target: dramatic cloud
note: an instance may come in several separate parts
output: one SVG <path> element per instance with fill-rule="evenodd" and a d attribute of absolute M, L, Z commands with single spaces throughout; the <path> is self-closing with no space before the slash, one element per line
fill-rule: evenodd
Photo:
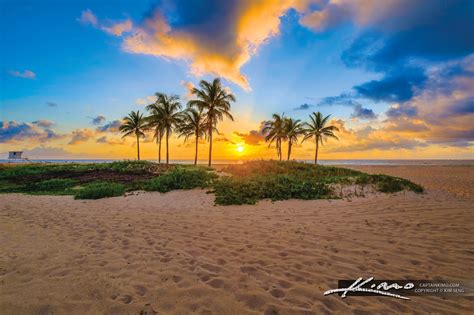
<path fill-rule="evenodd" d="M 68 144 L 71 145 L 79 144 L 80 143 L 85 142 L 94 137 L 95 136 L 95 132 L 93 130 L 89 129 L 77 129 L 73 131 L 71 135 L 71 139 Z"/>
<path fill-rule="evenodd" d="M 102 136 L 96 140 L 96 143 L 106 144 L 115 145 L 122 145 L 126 142 L 124 141 L 126 140 L 122 139 L 108 138 L 107 136 Z"/>
<path fill-rule="evenodd" d="M 401 116 L 412 117 L 416 116 L 417 114 L 417 108 L 411 105 L 406 105 L 400 106 L 400 104 L 396 104 L 389 107 L 385 114 L 389 117 L 392 118 L 396 118 Z"/>
<path fill-rule="evenodd" d="M 113 133 L 119 132 L 119 127 L 123 124 L 122 120 L 115 120 L 113 121 L 108 123 L 104 125 L 97 128 L 97 131 L 104 132 L 115 132 Z"/>
<path fill-rule="evenodd" d="M 246 133 L 233 132 L 242 139 L 246 144 L 251 145 L 258 145 L 264 142 L 264 137 L 260 131 L 254 130 L 252 130 L 245 134 Z"/>
<path fill-rule="evenodd" d="M 97 115 L 97 116 L 92 118 L 91 123 L 95 125 L 100 125 L 104 123 L 106 119 L 107 118 L 103 115 Z"/>
<path fill-rule="evenodd" d="M 293 109 L 295 111 L 302 111 L 307 110 L 313 107 L 314 105 L 309 104 L 305 103 L 303 104 L 302 104 L 298 106 Z"/>
<path fill-rule="evenodd" d="M 218 142 L 227 142 L 225 143 L 235 144 L 235 142 L 225 136 L 226 135 L 221 134 L 219 135 L 213 139 L 213 141 Z"/>
<path fill-rule="evenodd" d="M 363 84 L 354 87 L 360 97 L 368 98 L 375 101 L 398 102 L 406 101 L 411 99 L 418 89 L 423 88 L 427 78 L 422 69 L 416 68 L 406 68 L 402 70 L 392 71 L 388 73 L 380 80 L 373 80 Z"/>
<path fill-rule="evenodd" d="M 256 53 L 259 47 L 269 39 L 279 34 L 280 19 L 291 7 L 302 12 L 311 1 L 301 0 L 268 1 L 179 1 L 172 3 L 165 1 L 161 1 L 147 14 L 145 20 L 135 27 L 132 22 L 128 21 L 109 27 L 102 27 L 91 11 L 84 11 L 80 20 L 116 35 L 122 34 L 124 30 L 128 31 L 133 30 L 133 34 L 124 38 L 123 49 L 131 53 L 146 54 L 162 57 L 167 59 L 184 60 L 190 64 L 190 71 L 193 75 L 200 76 L 210 74 L 221 76 L 250 91 L 250 85 L 248 79 L 240 71 L 241 67 Z"/>
<path fill-rule="evenodd" d="M 36 74 L 30 70 L 18 71 L 19 70 L 14 70 L 9 72 L 12 76 L 21 78 L 30 79 L 34 79 L 36 78 Z"/>
<path fill-rule="evenodd" d="M 20 123 L 13 121 L 0 121 L 0 143 L 6 143 L 22 141 L 41 141 L 61 139 L 63 136 L 58 134 L 53 130 L 49 128 L 51 125 L 49 121 L 43 120 L 30 123 Z"/>
<path fill-rule="evenodd" d="M 337 0 L 322 4 L 315 12 L 306 14 L 301 19 L 301 23 L 318 32 L 350 23 L 359 27 L 359 33 L 342 55 L 342 61 L 349 67 L 359 67 L 380 74 L 381 78 L 354 86 L 351 92 L 323 99 L 321 105 L 348 105 L 354 108 L 353 118 L 357 116 L 372 118 L 374 113 L 366 111 L 359 101 L 363 99 L 387 103 L 389 107 L 385 113 L 386 120 L 381 122 L 381 126 L 365 135 L 365 139 L 371 143 L 362 144 L 354 138 L 360 148 L 390 147 L 393 143 L 403 148 L 409 148 L 413 145 L 439 144 L 461 146 L 472 145 L 474 130 L 472 123 L 473 119 L 474 81 L 474 36 L 465 36 L 472 29 L 472 12 L 474 12 L 474 2 L 465 0 L 435 1 L 422 0 L 418 1 L 398 0 L 379 1 L 365 0 Z M 376 135 L 383 136 L 384 142 L 379 143 L 370 139 Z"/>
<path fill-rule="evenodd" d="M 358 104 L 354 106 L 354 111 L 351 116 L 352 118 L 367 119 L 372 119 L 376 118 L 376 116 L 372 109 L 370 109 L 362 107 L 362 105 Z"/>
<path fill-rule="evenodd" d="M 49 128 L 53 126 L 54 124 L 54 122 L 47 120 L 38 120 L 31 123 L 33 124 L 43 128 Z"/>
<path fill-rule="evenodd" d="M 355 106 L 360 104 L 352 99 L 357 97 L 357 95 L 348 93 L 343 93 L 337 96 L 331 96 L 322 98 L 320 102 L 319 101 L 318 106 L 331 106 L 335 105 L 350 106 Z"/>

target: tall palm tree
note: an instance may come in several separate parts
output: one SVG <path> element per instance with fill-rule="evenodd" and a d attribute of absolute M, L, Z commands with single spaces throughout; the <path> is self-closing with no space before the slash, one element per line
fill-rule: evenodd
<path fill-rule="evenodd" d="M 185 143 L 189 137 L 194 136 L 195 138 L 195 154 L 194 165 L 198 164 L 197 163 L 198 153 L 198 144 L 201 137 L 205 136 L 206 132 L 206 127 L 204 123 L 204 116 L 202 111 L 194 108 L 189 108 L 183 112 L 182 121 L 177 128 L 177 132 L 179 133 L 179 136 L 184 136 Z"/>
<path fill-rule="evenodd" d="M 292 145 L 297 143 L 298 139 L 299 136 L 303 134 L 304 129 L 303 131 L 301 120 L 296 120 L 292 118 L 285 118 L 284 121 L 284 130 L 285 138 L 287 139 L 288 143 L 288 150 L 287 159 L 289 162 L 291 155 L 292 149 Z"/>
<path fill-rule="evenodd" d="M 274 141 L 276 145 L 277 155 L 280 161 L 282 160 L 282 142 L 285 138 L 284 129 L 284 114 L 281 115 L 277 114 L 272 115 L 273 120 L 265 121 L 263 127 L 262 132 L 265 136 L 265 141 L 269 143 L 269 147 Z"/>
<path fill-rule="evenodd" d="M 316 147 L 314 163 L 317 164 L 319 145 L 319 143 L 323 144 L 323 139 L 330 137 L 332 138 L 339 139 L 335 134 L 334 136 L 334 131 L 340 131 L 336 126 L 329 125 L 331 126 L 326 126 L 327 123 L 331 115 L 325 117 L 319 112 L 313 112 L 310 116 L 310 122 L 305 124 L 305 130 L 304 128 L 305 136 L 303 141 L 313 137 L 315 138 Z"/>
<path fill-rule="evenodd" d="M 126 117 L 123 118 L 124 122 L 119 128 L 120 131 L 125 134 L 121 138 L 134 134 L 136 136 L 137 144 L 137 159 L 140 160 L 140 146 L 139 137 L 145 137 L 146 123 L 145 119 L 143 118 L 143 114 L 138 111 L 133 111 Z"/>
<path fill-rule="evenodd" d="M 156 117 L 159 121 L 160 135 L 164 132 L 166 141 L 166 164 L 169 164 L 169 138 L 176 126 L 180 123 L 181 119 L 181 105 L 179 101 L 179 96 L 175 95 L 167 95 L 163 93 L 155 93 L 157 99 L 155 103 L 148 106 L 147 107 L 152 113 L 156 111 Z"/>
<path fill-rule="evenodd" d="M 236 100 L 235 96 L 224 88 L 223 88 L 219 78 L 215 78 L 212 82 L 201 80 L 199 84 L 199 88 L 194 88 L 190 91 L 196 98 L 188 102 L 188 107 L 195 107 L 203 111 L 205 116 L 206 133 L 209 140 L 209 158 L 208 165 L 211 166 L 212 156 L 212 140 L 213 132 L 217 130 L 217 123 L 226 117 L 233 121 L 233 117 L 230 112 L 231 106 L 231 102 L 235 102 Z"/>
<path fill-rule="evenodd" d="M 146 117 L 147 123 L 147 129 L 153 130 L 153 135 L 156 142 L 158 146 L 158 163 L 161 163 L 161 149 L 162 139 L 164 134 L 162 110 L 160 109 L 160 105 L 156 103 L 151 104 L 146 107 L 150 114 L 150 116 Z"/>

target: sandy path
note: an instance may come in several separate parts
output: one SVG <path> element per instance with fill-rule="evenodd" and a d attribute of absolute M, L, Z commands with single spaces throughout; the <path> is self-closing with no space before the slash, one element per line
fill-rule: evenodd
<path fill-rule="evenodd" d="M 337 296 L 323 296 L 323 291 L 337 287 L 337 279 L 373 276 L 380 279 L 474 279 L 474 224 L 472 188 L 465 188 L 473 177 L 472 168 L 465 167 L 454 181 L 451 168 L 406 166 L 397 170 L 389 166 L 368 170 L 419 179 L 429 189 L 426 195 L 403 194 L 352 200 L 262 202 L 257 206 L 213 207 L 213 196 L 199 190 L 174 192 L 165 194 L 151 193 L 93 201 L 76 201 L 69 197 L 0 195 L 0 314 L 63 314 L 67 313 L 90 314 L 151 314 L 153 310 L 161 314 L 187 314 L 193 312 L 201 314 L 245 314 L 265 312 L 271 314 L 354 312 L 469 313 L 474 307 L 472 298 L 443 299 L 436 297 L 412 297 L 411 302 L 381 297 L 350 297 L 342 300 Z"/>

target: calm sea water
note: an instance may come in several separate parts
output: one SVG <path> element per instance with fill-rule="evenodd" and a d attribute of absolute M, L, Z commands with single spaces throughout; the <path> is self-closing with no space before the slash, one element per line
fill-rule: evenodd
<path fill-rule="evenodd" d="M 474 165 L 474 160 L 382 160 L 384 159 L 376 160 L 319 160 L 318 162 L 323 165 Z M 91 159 L 33 159 L 28 162 L 53 163 L 109 163 L 122 160 Z M 213 164 L 240 164 L 245 161 L 233 160 L 214 160 Z M 191 164 L 193 160 L 170 160 L 170 163 L 175 164 Z M 0 163 L 8 163 L 12 161 L 6 159 L 0 159 Z M 299 160 L 297 161 L 308 163 L 313 163 L 313 160 Z M 198 162 L 199 164 L 207 165 L 207 160 L 203 160 Z M 148 160 L 146 161 L 156 162 L 156 160 Z M 25 163 L 22 161 L 12 163 Z"/>

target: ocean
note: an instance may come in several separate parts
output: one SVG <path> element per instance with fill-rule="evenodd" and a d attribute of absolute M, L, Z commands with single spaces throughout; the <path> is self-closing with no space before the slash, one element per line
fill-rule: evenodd
<path fill-rule="evenodd" d="M 373 159 L 347 159 L 343 160 L 318 160 L 318 163 L 322 165 L 474 165 L 474 160 L 446 160 L 424 159 L 417 160 Z M 40 163 L 109 163 L 117 161 L 122 161 L 124 160 L 94 159 L 36 159 L 17 161 L 16 160 L 0 159 L 0 163 L 25 163 L 29 162 Z M 212 164 L 242 164 L 244 160 L 214 160 Z M 170 160 L 170 164 L 189 164 L 193 163 L 193 160 Z M 297 161 L 307 163 L 313 163 L 313 160 L 295 160 Z M 202 165 L 206 165 L 208 160 L 201 160 L 197 162 Z M 156 162 L 156 160 L 147 160 L 145 161 Z"/>

